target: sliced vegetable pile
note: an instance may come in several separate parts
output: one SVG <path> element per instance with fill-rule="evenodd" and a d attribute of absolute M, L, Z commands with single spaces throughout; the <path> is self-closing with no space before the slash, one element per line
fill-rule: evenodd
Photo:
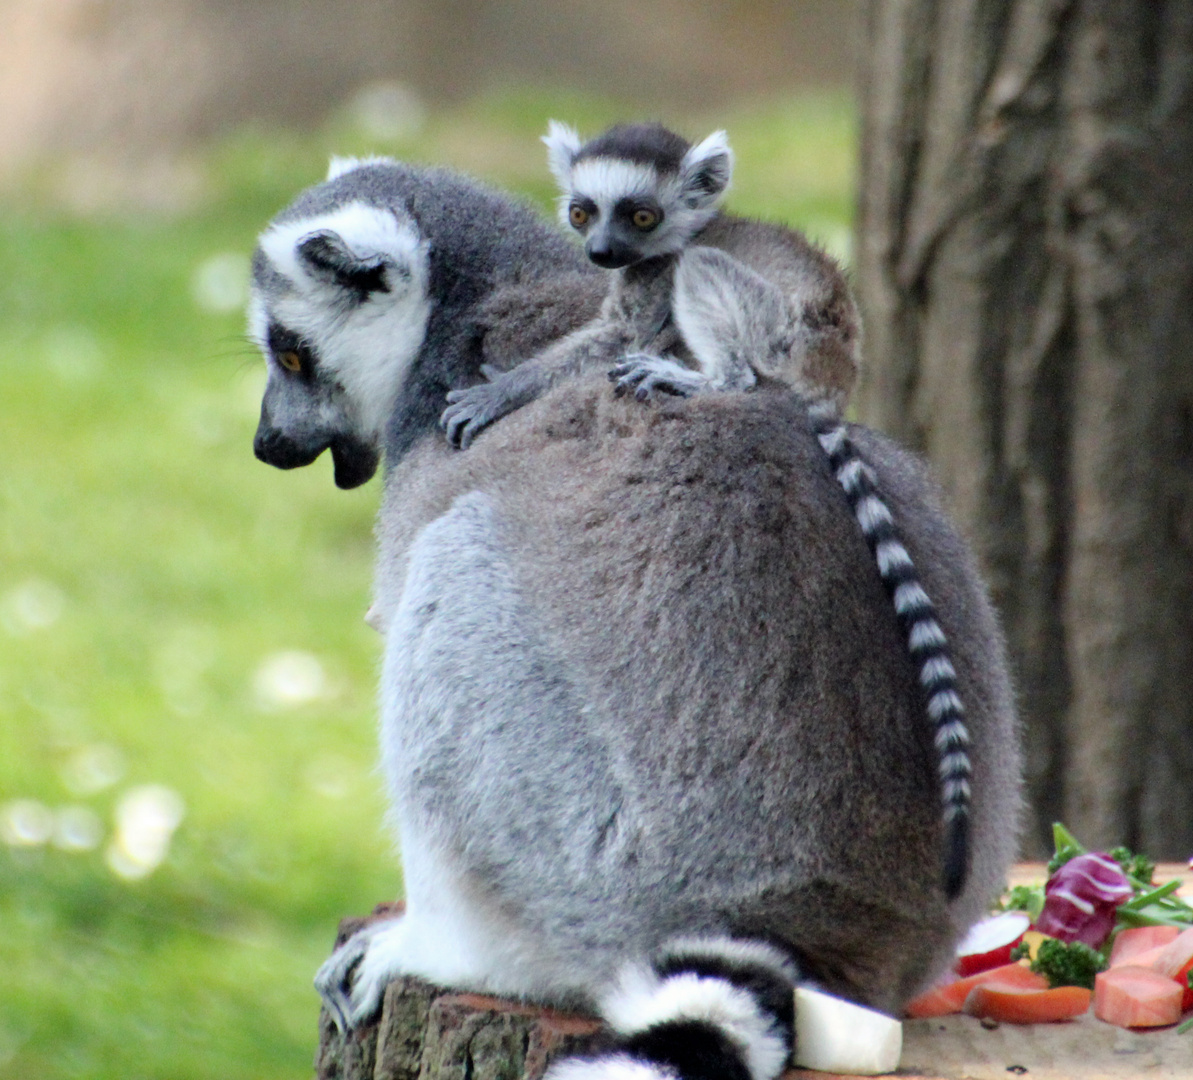
<path fill-rule="evenodd" d="M 920 995 L 906 1007 L 909 1017 L 922 1018 L 964 1012 L 977 1017 L 1018 1024 L 1066 1020 L 1086 1013 L 1092 1002 L 1095 1017 L 1127 1029 L 1173 1025 L 1193 1006 L 1193 908 L 1175 895 L 1181 883 L 1153 884 L 1154 864 L 1124 848 L 1088 853 L 1062 824 L 1053 826 L 1055 849 L 1046 885 L 1013 887 L 1002 902 L 1003 910 L 976 924 L 961 944 L 953 977 Z M 1176 1030 L 1193 1031 L 1192 1016 Z"/>

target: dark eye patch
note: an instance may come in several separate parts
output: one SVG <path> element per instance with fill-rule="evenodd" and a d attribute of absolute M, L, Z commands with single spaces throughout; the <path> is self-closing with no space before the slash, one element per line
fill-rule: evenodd
<path fill-rule="evenodd" d="M 599 209 L 596 203 L 592 199 L 582 196 L 576 196 L 571 201 L 570 206 L 580 208 L 587 217 L 586 223 L 591 223 L 599 214 Z"/>
<path fill-rule="evenodd" d="M 285 369 L 307 378 L 313 377 L 317 363 L 315 353 L 299 335 L 278 323 L 270 323 L 267 333 L 267 343 L 271 356 Z M 292 357 L 297 357 L 299 367 L 295 368 Z"/>
<path fill-rule="evenodd" d="M 657 201 L 651 199 L 637 198 L 623 198 L 616 203 L 613 210 L 613 217 L 623 224 L 633 225 L 636 214 L 640 211 L 645 211 L 655 215 L 655 225 L 661 224 L 664 218 L 663 209 Z"/>

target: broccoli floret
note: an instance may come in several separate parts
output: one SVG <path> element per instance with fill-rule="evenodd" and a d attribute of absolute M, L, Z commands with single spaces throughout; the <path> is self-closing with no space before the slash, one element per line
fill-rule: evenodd
<path fill-rule="evenodd" d="M 1047 977 L 1051 987 L 1072 985 L 1093 989 L 1095 975 L 1106 968 L 1106 960 L 1098 951 L 1081 942 L 1067 943 L 1052 939 L 1047 939 L 1041 942 L 1031 966 L 1032 971 Z"/>
<path fill-rule="evenodd" d="M 1078 847 L 1066 847 L 1058 848 L 1047 864 L 1047 872 L 1050 877 L 1061 867 L 1073 858 L 1085 853 L 1084 850 Z"/>
<path fill-rule="evenodd" d="M 1111 858 L 1118 862 L 1126 874 L 1145 883 L 1152 883 L 1155 868 L 1155 863 L 1142 854 L 1135 854 L 1125 847 L 1115 847 L 1108 852 Z"/>
<path fill-rule="evenodd" d="M 1043 908 L 1045 899 L 1043 886 L 1023 885 L 1018 885 L 1009 889 L 1000 903 L 1000 911 L 1022 911 L 1028 914 L 1033 923 L 1039 916 Z"/>
<path fill-rule="evenodd" d="M 1031 947 L 1025 940 L 1013 948 L 1010 954 L 1010 960 L 1013 962 L 1025 958 L 1030 959 Z"/>

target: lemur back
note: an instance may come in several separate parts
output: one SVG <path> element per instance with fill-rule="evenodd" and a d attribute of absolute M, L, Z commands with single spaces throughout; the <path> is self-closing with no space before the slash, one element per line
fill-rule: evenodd
<path fill-rule="evenodd" d="M 883 502 L 878 476 L 857 454 L 842 425 L 841 413 L 855 379 L 860 334 L 856 309 L 843 274 L 832 259 L 795 230 L 720 213 L 717 206 L 730 181 L 733 159 L 723 132 L 715 133 L 694 147 L 658 124 L 618 126 L 583 145 L 572 130 L 553 123 L 546 140 L 551 168 L 564 190 L 560 216 L 585 237 L 586 252 L 599 265 L 612 269 L 610 290 L 598 319 L 541 355 L 478 387 L 452 393 L 444 417 L 449 440 L 465 447 L 484 423 L 532 399 L 554 380 L 583 371 L 614 348 L 628 355 L 611 373 L 619 392 L 631 391 L 639 398 L 753 388 L 761 379 L 793 388 L 810 407 L 830 463 L 869 543 L 919 668 L 925 709 L 939 749 L 942 816 L 945 823 L 944 878 L 950 896 L 959 892 L 966 872 L 970 777 L 964 707 L 953 680 L 948 644 L 892 515 Z"/>
<path fill-rule="evenodd" d="M 376 601 L 386 642 L 381 684 L 382 756 L 403 854 L 406 916 L 367 927 L 339 947 L 316 978 L 326 1006 L 345 1027 L 369 1017 L 390 977 L 405 973 L 460 987 L 597 1007 L 621 1036 L 612 1056 L 568 1063 L 554 1080 L 611 1074 L 694 1080 L 693 1055 L 722 1075 L 775 1080 L 791 1047 L 790 984 L 809 977 L 853 999 L 892 1011 L 949 964 L 954 944 L 1001 884 L 1014 847 L 1019 762 L 1003 642 L 979 578 L 916 461 L 882 438 L 852 425 L 841 430 L 879 476 L 953 646 L 956 684 L 969 703 L 974 788 L 969 878 L 952 900 L 940 886 L 936 761 L 916 673 L 864 541 L 883 542 L 882 521 L 859 531 L 865 488 L 852 514 L 825 462 L 833 452 L 802 398 L 762 381 L 754 394 L 702 394 L 648 408 L 612 397 L 603 374 L 561 386 L 507 419 L 464 455 L 451 450 L 435 430 L 434 396 L 475 376 L 481 364 L 550 337 L 607 290 L 527 209 L 465 179 L 382 161 L 341 166 L 266 229 L 255 257 L 251 324 L 270 365 L 256 452 L 281 468 L 306 464 L 330 446 L 341 486 L 363 481 L 386 450 Z M 768 332 L 758 304 L 727 305 L 692 288 L 693 319 L 739 319 L 746 335 Z M 592 356 L 607 368 L 620 352 Z"/>

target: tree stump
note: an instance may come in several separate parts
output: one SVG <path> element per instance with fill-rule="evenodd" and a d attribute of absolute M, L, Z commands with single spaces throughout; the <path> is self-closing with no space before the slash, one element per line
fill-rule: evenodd
<path fill-rule="evenodd" d="M 596 1019 L 470 993 L 458 993 L 409 976 L 394 980 L 386 989 L 380 1014 L 375 1020 L 344 1037 L 325 1008 L 319 1018 L 319 1047 L 315 1060 L 316 1080 L 539 1080 L 555 1057 L 581 1052 L 593 1046 L 604 1029 Z M 345 919 L 340 923 L 337 945 L 367 922 L 396 914 L 395 905 L 380 905 L 369 919 Z"/>

